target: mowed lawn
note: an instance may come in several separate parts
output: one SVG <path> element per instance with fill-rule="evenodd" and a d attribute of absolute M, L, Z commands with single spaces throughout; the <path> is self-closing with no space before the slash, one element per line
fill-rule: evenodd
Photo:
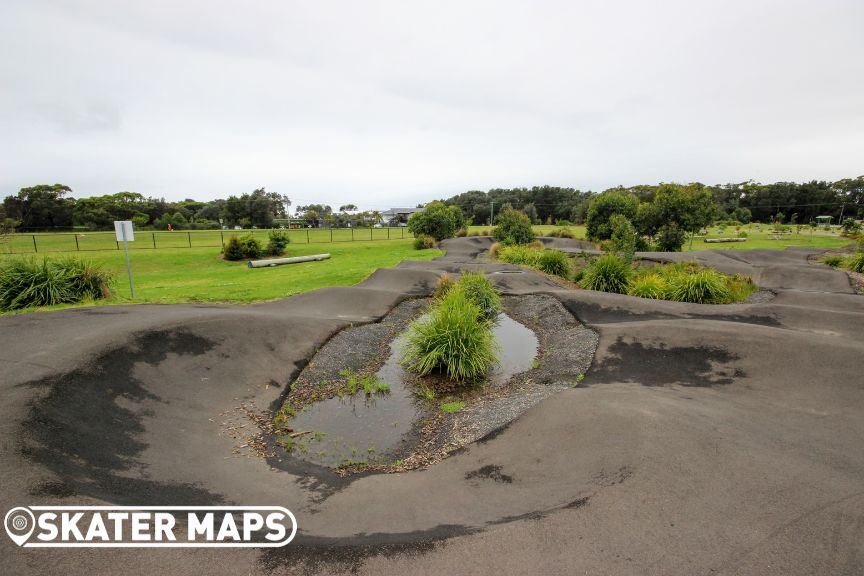
<path fill-rule="evenodd" d="M 225 302 L 251 302 L 283 298 L 328 286 L 349 286 L 360 282 L 377 269 L 394 266 L 403 260 L 428 260 L 444 254 L 438 249 L 415 251 L 412 240 L 289 244 L 286 256 L 298 256 L 326 253 L 332 254 L 329 260 L 255 269 L 247 268 L 246 261 L 228 262 L 221 259 L 218 248 L 184 248 L 130 251 L 136 295 L 134 303 Z M 114 273 L 116 281 L 116 294 L 111 299 L 87 304 L 118 304 L 131 302 L 123 250 L 83 252 L 53 252 L 50 257 L 74 256 L 97 263 Z M 2 255 L 0 259 L 21 257 L 42 258 L 42 254 L 30 255 Z"/>
<path fill-rule="evenodd" d="M 741 230 L 748 232 L 747 242 L 714 243 L 705 243 L 702 238 L 694 238 L 692 244 L 688 240 L 682 250 L 715 250 L 719 249 L 732 250 L 772 249 L 782 250 L 788 247 L 839 248 L 848 245 L 852 240 L 841 237 L 835 232 L 827 232 L 821 229 L 813 230 L 809 227 L 802 228 L 800 235 L 793 230 L 792 234 L 779 235 L 776 239 L 769 226 L 763 225 L 761 232 L 755 225 L 751 227 L 745 226 Z M 710 227 L 707 238 L 735 237 L 737 231 L 733 228 L 728 228 L 722 233 L 715 227 Z M 574 225 L 568 227 L 577 239 L 586 239 L 586 229 L 584 225 Z M 534 225 L 535 234 L 544 235 L 560 227 L 552 225 Z M 469 232 L 476 232 L 492 231 L 489 226 L 471 226 Z"/>

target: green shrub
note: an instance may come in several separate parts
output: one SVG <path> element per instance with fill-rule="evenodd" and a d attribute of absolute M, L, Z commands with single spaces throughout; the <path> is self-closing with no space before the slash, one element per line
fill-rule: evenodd
<path fill-rule="evenodd" d="M 270 230 L 269 235 L 267 249 L 267 255 L 280 256 L 285 253 L 287 246 L 290 242 L 290 238 L 286 232 L 278 230 Z"/>
<path fill-rule="evenodd" d="M 617 255 L 609 253 L 599 257 L 586 269 L 579 283 L 582 288 L 593 290 L 616 293 L 626 293 L 628 288 L 632 270 L 629 263 Z"/>
<path fill-rule="evenodd" d="M 257 258 L 261 256 L 263 252 L 261 243 L 250 234 L 247 234 L 239 237 L 234 234 L 230 237 L 223 250 L 223 255 L 225 259 L 234 261 L 249 258 Z"/>
<path fill-rule="evenodd" d="M 731 296 L 726 277 L 712 269 L 703 269 L 696 272 L 672 274 L 668 279 L 669 284 L 668 295 L 670 300 L 685 302 L 708 304 L 718 304 L 730 301 Z"/>
<path fill-rule="evenodd" d="M 860 273 L 864 273 L 864 252 L 859 252 L 854 255 L 848 258 L 846 262 L 846 267 L 850 270 L 854 272 Z"/>
<path fill-rule="evenodd" d="M 627 293 L 632 296 L 654 299 L 664 299 L 666 294 L 667 287 L 666 282 L 660 274 L 654 273 L 648 273 L 634 277 L 630 284 Z"/>
<path fill-rule="evenodd" d="M 435 239 L 430 236 L 421 234 L 417 236 L 414 240 L 414 249 L 419 250 L 435 248 Z"/>
<path fill-rule="evenodd" d="M 457 284 L 465 293 L 469 300 L 478 306 L 483 315 L 490 318 L 495 316 L 502 310 L 502 305 L 500 296 L 489 279 L 483 273 L 463 272 Z"/>
<path fill-rule="evenodd" d="M 238 236 L 232 234 L 229 238 L 223 250 L 223 255 L 226 260 L 236 261 L 237 260 L 242 260 L 245 256 L 244 248 Z"/>
<path fill-rule="evenodd" d="M 515 210 L 511 208 L 507 208 L 500 213 L 498 217 L 498 225 L 493 229 L 493 234 L 496 239 L 506 245 L 523 244 L 527 244 L 534 240 L 534 233 L 530 218 L 523 212 Z"/>
<path fill-rule="evenodd" d="M 241 237 L 240 240 L 246 258 L 259 258 L 263 253 L 263 249 L 261 243 L 252 234 L 248 234 Z"/>
<path fill-rule="evenodd" d="M 464 289 L 458 287 L 453 289 L 434 307 L 426 318 L 413 322 L 410 328 L 402 360 L 410 369 L 422 375 L 426 375 L 436 370 L 446 373 L 448 377 L 458 382 L 473 380 L 485 375 L 493 363 L 497 362 L 497 348 L 492 335 L 489 321 L 482 317 L 480 308 L 468 297 Z"/>
<path fill-rule="evenodd" d="M 562 220 L 557 220 L 555 224 L 558 226 L 564 227 L 568 227 L 573 225 L 574 224 L 570 221 L 565 219 L 560 219 Z"/>
<path fill-rule="evenodd" d="M 457 237 L 464 237 L 468 236 L 468 231 L 465 227 L 458 229 L 455 235 Z"/>
<path fill-rule="evenodd" d="M 822 259 L 822 262 L 827 265 L 833 267 L 838 267 L 843 265 L 844 259 L 842 256 L 836 255 L 828 255 Z"/>
<path fill-rule="evenodd" d="M 44 257 L 41 261 L 33 259 L 15 259 L 4 262 L 0 266 L 0 310 L 14 310 L 28 307 L 80 302 L 87 299 L 100 299 L 109 297 L 113 280 L 109 273 L 88 262 L 72 258 L 53 260 Z"/>
<path fill-rule="evenodd" d="M 542 271 L 548 274 L 555 275 L 566 279 L 570 277 L 572 273 L 571 263 L 569 258 L 565 253 L 558 250 L 548 249 L 541 252 L 537 262 L 537 267 Z"/>
<path fill-rule="evenodd" d="M 456 232 L 464 227 L 465 221 L 462 211 L 456 206 L 448 206 L 440 201 L 433 201 L 426 205 L 422 211 L 416 212 L 409 217 L 408 224 L 409 231 L 418 236 L 423 235 L 430 236 L 437 241 L 453 237 Z"/>
<path fill-rule="evenodd" d="M 726 277 L 727 286 L 730 294 L 728 302 L 743 302 L 752 294 L 758 290 L 758 288 L 751 278 L 737 273 L 730 277 Z"/>

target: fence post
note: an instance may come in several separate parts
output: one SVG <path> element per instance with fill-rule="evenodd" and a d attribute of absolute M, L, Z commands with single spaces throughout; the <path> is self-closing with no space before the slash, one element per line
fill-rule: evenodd
<path fill-rule="evenodd" d="M 351 240 L 353 243 L 354 239 L 354 229 L 352 226 L 351 231 Z"/>
<path fill-rule="evenodd" d="M 155 236 L 155 232 L 153 232 L 151 233 L 152 239 L 153 249 L 156 249 L 156 243 Z"/>
<path fill-rule="evenodd" d="M 307 240 L 307 244 L 311 243 L 310 242 L 309 234 L 309 230 L 307 227 L 306 232 Z"/>
<path fill-rule="evenodd" d="M 76 251 L 80 251 L 80 247 L 77 233 L 74 234 L 76 245 Z"/>
<path fill-rule="evenodd" d="M 387 238 L 389 241 L 390 237 L 390 228 L 388 225 L 387 230 Z"/>
<path fill-rule="evenodd" d="M 403 226 L 401 229 L 402 240 L 403 238 L 404 240 L 404 230 L 405 230 Z"/>
<path fill-rule="evenodd" d="M 191 232 L 187 231 L 187 235 L 188 245 L 190 249 L 192 247 L 191 240 Z"/>
<path fill-rule="evenodd" d="M 34 247 L 34 253 L 38 253 L 37 243 L 36 242 L 36 237 L 34 233 L 33 235 L 31 235 Z"/>
<path fill-rule="evenodd" d="M 220 229 L 220 237 L 223 250 L 225 246 L 224 237 L 224 231 Z"/>

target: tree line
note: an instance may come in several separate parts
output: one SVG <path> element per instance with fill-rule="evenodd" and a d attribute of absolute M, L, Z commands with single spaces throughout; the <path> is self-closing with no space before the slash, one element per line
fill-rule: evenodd
<path fill-rule="evenodd" d="M 818 216 L 831 216 L 834 223 L 840 223 L 845 217 L 864 219 L 864 176 L 835 181 L 783 182 L 764 184 L 751 181 L 718 185 L 692 183 L 682 186 L 688 190 L 704 191 L 710 210 L 710 220 L 733 220 L 741 222 L 774 222 L 780 215 L 789 223 L 809 224 Z M 540 186 L 529 188 L 497 188 L 487 191 L 469 191 L 446 199 L 443 203 L 459 207 L 465 217 L 471 219 L 474 224 L 490 224 L 490 218 L 509 207 L 525 212 L 535 224 L 569 221 L 578 224 L 586 223 L 590 202 L 602 194 L 613 193 L 635 198 L 636 203 L 652 204 L 658 194 L 667 184 L 611 188 L 600 193 L 564 187 Z"/>

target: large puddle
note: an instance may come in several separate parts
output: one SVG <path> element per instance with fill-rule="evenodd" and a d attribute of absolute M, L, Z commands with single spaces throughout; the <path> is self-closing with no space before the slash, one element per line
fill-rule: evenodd
<path fill-rule="evenodd" d="M 403 334 L 391 343 L 389 357 L 377 373 L 377 378 L 390 386 L 390 393 L 367 396 L 361 389 L 354 397 L 332 398 L 311 405 L 291 419 L 291 427 L 296 431 L 306 432 L 295 440 L 292 452 L 297 457 L 316 464 L 333 467 L 345 464 L 389 463 L 423 409 L 423 402 L 404 384 L 409 376 L 399 362 L 402 347 L 407 334 Z M 499 314 L 493 329 L 493 336 L 500 345 L 499 356 L 500 365 L 494 368 L 487 379 L 490 385 L 503 385 L 515 374 L 531 369 L 538 347 L 538 340 L 533 331 L 504 314 Z"/>

